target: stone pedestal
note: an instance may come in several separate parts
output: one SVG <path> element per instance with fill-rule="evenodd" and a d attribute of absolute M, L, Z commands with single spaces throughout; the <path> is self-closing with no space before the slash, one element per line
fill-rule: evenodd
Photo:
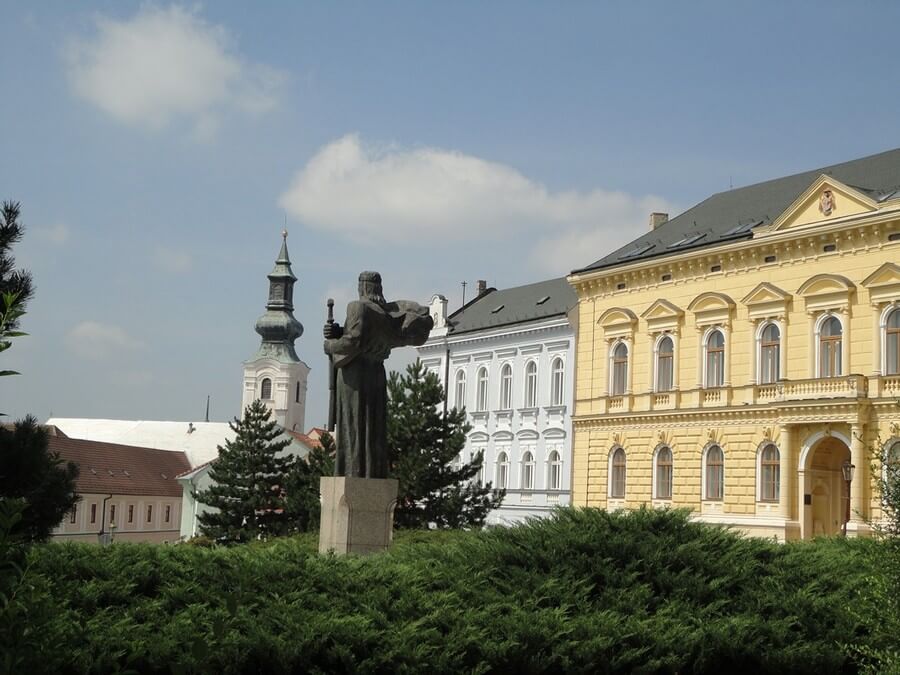
<path fill-rule="evenodd" d="M 393 528 L 393 515 L 398 493 L 398 481 L 394 479 L 373 479 L 350 477 L 322 477 L 320 485 L 320 491 L 322 503 L 319 548 L 320 554 L 332 551 L 336 554 L 366 554 L 385 551 L 391 543 Z"/>

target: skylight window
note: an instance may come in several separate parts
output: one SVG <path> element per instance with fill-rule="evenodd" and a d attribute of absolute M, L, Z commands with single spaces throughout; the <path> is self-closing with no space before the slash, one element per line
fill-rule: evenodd
<path fill-rule="evenodd" d="M 694 233 L 686 235 L 679 240 L 671 244 L 667 248 L 672 249 L 690 245 L 702 239 L 706 236 L 706 233 Z"/>
<path fill-rule="evenodd" d="M 642 244 L 638 244 L 633 248 L 620 255 L 618 259 L 623 260 L 636 257 L 645 253 L 655 247 L 655 244 L 651 243 L 644 243 Z"/>
<path fill-rule="evenodd" d="M 541 305 L 548 301 L 550 298 L 549 294 L 548 296 L 543 297 L 536 302 L 536 305 Z"/>
<path fill-rule="evenodd" d="M 506 305 L 502 304 L 491 310 L 491 313 L 495 314 L 499 312 L 504 309 L 505 306 Z"/>
<path fill-rule="evenodd" d="M 763 222 L 762 220 L 755 220 L 742 224 L 740 224 L 732 228 L 721 235 L 723 237 L 725 237 L 744 233 L 755 227 Z"/>

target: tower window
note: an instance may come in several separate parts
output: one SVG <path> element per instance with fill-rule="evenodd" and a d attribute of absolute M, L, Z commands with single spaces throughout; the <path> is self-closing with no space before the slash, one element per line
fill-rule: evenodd
<path fill-rule="evenodd" d="M 296 403 L 300 403 L 300 383 L 299 380 L 296 384 L 295 391 L 295 401 Z"/>
<path fill-rule="evenodd" d="M 272 397 L 272 383 L 270 378 L 264 378 L 261 383 L 260 392 L 260 398 L 264 400 L 270 400 Z"/>

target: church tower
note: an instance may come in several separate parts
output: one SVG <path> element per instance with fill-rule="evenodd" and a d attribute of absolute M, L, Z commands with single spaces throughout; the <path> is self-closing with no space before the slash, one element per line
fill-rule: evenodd
<path fill-rule="evenodd" d="M 305 408 L 309 367 L 297 357 L 293 342 L 303 334 L 303 327 L 293 314 L 293 288 L 296 278 L 292 271 L 286 242 L 287 230 L 282 232 L 283 242 L 273 270 L 268 276 L 269 290 L 266 312 L 256 322 L 255 330 L 262 337 L 260 346 L 254 357 L 244 363 L 242 410 L 256 399 L 260 399 L 268 406 L 277 422 L 288 430 L 305 432 Z"/>

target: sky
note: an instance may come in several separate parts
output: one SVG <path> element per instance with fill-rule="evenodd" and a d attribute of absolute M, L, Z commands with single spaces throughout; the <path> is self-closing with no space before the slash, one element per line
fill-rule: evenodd
<path fill-rule="evenodd" d="M 2 2 L 0 199 L 20 201 L 26 237 L 14 249 L 18 266 L 31 270 L 37 290 L 21 326 L 28 334 L 2 354 L 2 367 L 22 374 L 0 380 L 0 410 L 9 415 L 201 421 L 210 396 L 210 420 L 222 422 L 240 413 L 242 363 L 257 351 L 256 319 L 264 312 L 268 280 L 286 226 L 295 276 L 295 315 L 307 329 L 295 347 L 310 369 L 306 426 L 325 424 L 327 381 L 321 334 L 326 297 L 345 307 L 361 270 L 380 270 L 388 298 L 428 302 L 434 293 L 447 295 L 452 311 L 480 278 L 499 288 L 544 280 L 586 265 L 646 231 L 652 210 L 677 214 L 715 192 L 900 147 L 900 90 L 895 85 L 900 2 L 386 2 L 256 3 Z M 388 368 L 402 368 L 416 353 L 408 348 L 392 355 Z"/>

